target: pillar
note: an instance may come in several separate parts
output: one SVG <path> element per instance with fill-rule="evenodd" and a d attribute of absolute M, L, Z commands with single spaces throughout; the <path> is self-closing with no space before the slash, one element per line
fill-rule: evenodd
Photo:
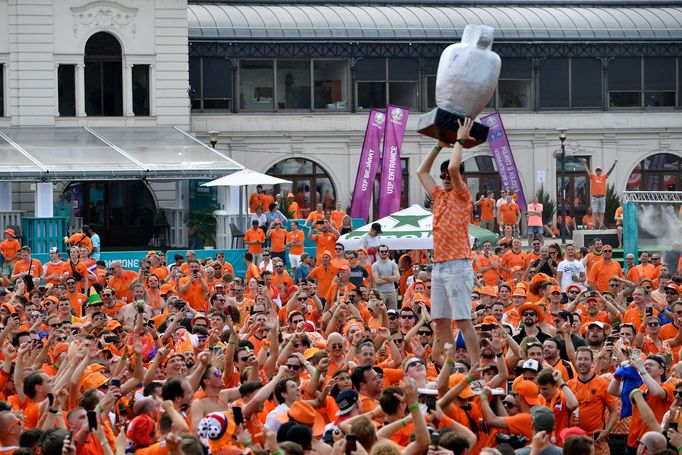
<path fill-rule="evenodd" d="M 149 90 L 149 115 L 153 117 L 156 116 L 156 73 L 154 64 L 149 64 L 149 82 L 148 86 Z"/>
<path fill-rule="evenodd" d="M 55 62 L 54 67 L 54 86 L 55 90 L 54 95 L 55 104 L 54 105 L 54 111 L 55 117 L 60 117 L 59 108 L 59 93 L 58 89 L 59 85 L 59 64 Z"/>
<path fill-rule="evenodd" d="M 124 116 L 134 116 L 133 108 L 132 89 L 132 64 L 127 64 L 126 62 L 124 69 L 124 81 L 123 85 L 124 97 Z"/>
<path fill-rule="evenodd" d="M 49 182 L 43 182 L 38 184 L 37 182 L 35 196 L 35 218 L 52 218 L 54 215 L 53 208 L 53 183 Z"/>
<path fill-rule="evenodd" d="M 84 83 L 85 85 L 84 66 L 86 66 L 82 63 L 78 63 L 76 66 L 76 88 L 77 86 L 76 95 L 76 114 L 78 117 L 82 117 L 86 116 L 85 105 L 85 92 Z"/>
<path fill-rule="evenodd" d="M 7 212 L 12 211 L 12 182 L 1 181 L 0 184 L 0 212 Z"/>

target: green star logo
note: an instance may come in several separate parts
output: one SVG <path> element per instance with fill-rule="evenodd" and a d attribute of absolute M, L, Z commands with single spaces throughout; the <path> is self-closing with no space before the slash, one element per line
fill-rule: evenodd
<path fill-rule="evenodd" d="M 390 216 L 398 222 L 394 227 L 395 228 L 402 226 L 411 226 L 416 228 L 421 229 L 419 221 L 425 218 L 423 215 L 416 216 L 416 215 L 406 215 L 402 216 Z"/>

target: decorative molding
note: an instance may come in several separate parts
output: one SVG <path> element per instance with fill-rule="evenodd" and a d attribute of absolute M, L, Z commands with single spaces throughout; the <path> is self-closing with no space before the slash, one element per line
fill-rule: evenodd
<path fill-rule="evenodd" d="M 126 7 L 115 2 L 107 0 L 98 0 L 82 6 L 70 8 L 74 22 L 73 27 L 74 36 L 78 33 L 79 28 L 86 30 L 97 28 L 104 29 L 109 29 L 113 28 L 121 30 L 130 29 L 134 36 L 136 32 L 136 25 L 135 20 L 138 9 Z"/>

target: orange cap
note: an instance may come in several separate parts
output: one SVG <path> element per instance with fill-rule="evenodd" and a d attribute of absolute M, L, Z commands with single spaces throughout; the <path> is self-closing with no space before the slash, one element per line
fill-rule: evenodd
<path fill-rule="evenodd" d="M 532 406 L 540 404 L 539 395 L 539 390 L 535 382 L 528 380 L 522 380 L 517 384 L 516 388 L 516 392 L 520 394 L 524 399 L 526 403 Z"/>
<path fill-rule="evenodd" d="M 556 293 L 561 293 L 561 288 L 559 286 L 553 285 L 554 286 L 550 286 L 549 291 L 550 295 L 552 293 L 558 292 Z"/>

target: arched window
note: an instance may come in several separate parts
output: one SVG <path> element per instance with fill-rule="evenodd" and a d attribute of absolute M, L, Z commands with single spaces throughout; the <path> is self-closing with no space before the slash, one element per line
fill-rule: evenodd
<path fill-rule="evenodd" d="M 298 204 L 304 218 L 310 211 L 311 207 L 314 209 L 318 202 L 322 203 L 325 208 L 333 209 L 337 198 L 335 187 L 333 181 L 324 169 L 313 161 L 302 158 L 290 158 L 279 162 L 267 170 L 266 174 L 292 181 L 292 184 L 275 185 L 274 192 L 283 194 L 292 193 Z"/>
<path fill-rule="evenodd" d="M 682 161 L 678 156 L 667 153 L 659 153 L 650 156 L 641 161 L 633 170 L 628 179 L 627 188 L 628 191 L 678 191 L 682 190 Z"/>
<path fill-rule="evenodd" d="M 122 63 L 122 53 L 120 43 L 113 35 L 103 32 L 99 32 L 90 37 L 86 43 L 84 60 L 85 66 L 85 110 L 87 115 L 96 116 L 123 116 Z"/>

